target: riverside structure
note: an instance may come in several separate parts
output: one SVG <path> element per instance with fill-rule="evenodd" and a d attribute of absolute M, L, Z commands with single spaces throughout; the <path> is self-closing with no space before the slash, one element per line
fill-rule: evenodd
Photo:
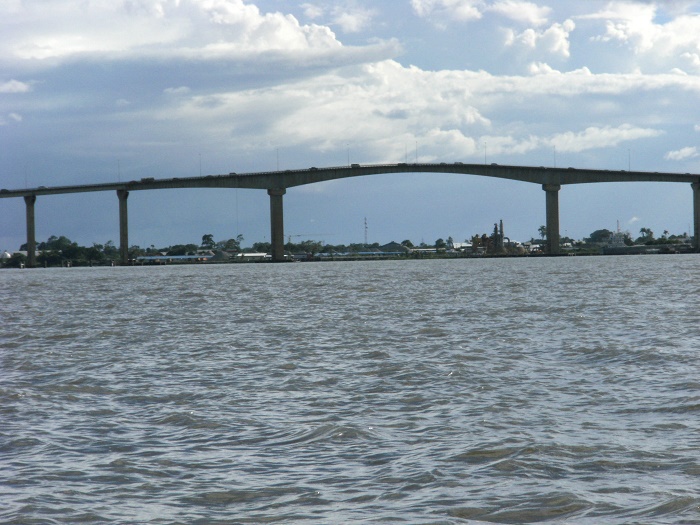
<path fill-rule="evenodd" d="M 121 264 L 128 265 L 128 195 L 133 191 L 184 188 L 235 188 L 267 190 L 270 200 L 270 213 L 272 260 L 278 262 L 284 260 L 284 232 L 283 199 L 287 188 L 342 178 L 392 173 L 453 173 L 483 176 L 540 184 L 546 195 L 546 252 L 551 255 L 558 255 L 560 251 L 559 208 L 559 190 L 565 185 L 611 182 L 677 182 L 690 184 L 693 192 L 694 251 L 700 252 L 700 174 L 689 174 L 635 171 L 623 171 L 486 164 L 455 163 L 441 163 L 353 164 L 348 166 L 247 173 L 233 173 L 192 177 L 157 179 L 150 177 L 135 181 L 112 183 L 30 188 L 12 190 L 0 189 L 0 198 L 24 197 L 26 207 L 28 267 L 36 267 L 35 208 L 37 196 L 102 191 L 116 191 L 119 205 L 119 243 Z"/>

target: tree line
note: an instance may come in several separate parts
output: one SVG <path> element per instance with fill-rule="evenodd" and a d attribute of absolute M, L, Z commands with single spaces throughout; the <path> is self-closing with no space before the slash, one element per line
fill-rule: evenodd
<path fill-rule="evenodd" d="M 80 245 L 64 236 L 51 235 L 46 241 L 37 244 L 37 265 L 51 267 L 69 264 L 73 266 L 108 265 L 116 264 L 120 258 L 119 250 L 111 239 L 103 244 L 95 243 L 88 247 Z M 212 234 L 204 234 L 200 244 L 190 243 L 157 248 L 153 245 L 145 248 L 135 245 L 129 247 L 129 258 L 133 260 L 140 256 L 171 256 L 196 255 L 204 251 L 221 251 L 233 254 L 244 252 L 271 253 L 271 244 L 267 242 L 256 242 L 246 249 L 241 246 L 245 238 L 241 235 L 217 242 Z M 312 256 L 323 254 L 355 254 L 365 252 L 377 252 L 383 247 L 378 243 L 330 244 L 312 240 L 291 242 L 291 237 L 284 247 L 286 252 L 292 254 L 306 254 Z M 511 254 L 520 253 L 523 249 L 504 243 L 496 226 L 492 234 L 476 234 L 464 241 L 485 253 L 496 254 Z M 633 239 L 629 232 L 624 233 L 624 244 L 629 245 L 649 245 L 680 244 L 688 241 L 687 234 L 673 235 L 666 229 L 658 238 L 650 228 L 641 227 L 639 236 Z M 560 239 L 561 244 L 569 243 L 579 248 L 594 250 L 610 241 L 614 233 L 606 229 L 598 229 L 580 242 L 565 236 Z M 417 248 L 445 251 L 454 243 L 452 236 L 446 239 L 439 238 L 432 244 L 420 243 L 416 245 L 407 238 L 398 244 L 407 251 Z M 2 264 L 6 267 L 19 267 L 26 263 L 26 256 L 20 253 L 16 253 Z M 546 238 L 546 227 L 542 226 L 537 229 L 542 240 L 531 239 L 532 244 L 542 244 Z M 28 245 L 22 244 L 20 251 L 26 251 Z"/>
<path fill-rule="evenodd" d="M 636 245 L 658 245 L 681 244 L 687 241 L 689 238 L 687 233 L 679 234 L 671 234 L 668 230 L 664 230 L 660 237 L 656 237 L 653 231 L 647 227 L 642 227 L 639 231 L 640 236 L 633 238 L 630 232 L 622 232 L 624 244 L 629 246 Z M 615 233 L 606 229 L 601 229 L 591 233 L 589 237 L 583 239 L 585 243 L 594 244 L 603 244 L 608 243 Z"/>

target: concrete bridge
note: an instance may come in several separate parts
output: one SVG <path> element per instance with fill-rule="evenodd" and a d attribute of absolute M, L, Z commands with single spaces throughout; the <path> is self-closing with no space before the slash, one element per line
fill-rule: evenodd
<path fill-rule="evenodd" d="M 150 177 L 135 181 L 113 183 L 31 188 L 12 190 L 0 189 L 0 198 L 24 197 L 26 205 L 28 267 L 35 267 L 35 204 L 38 196 L 58 194 L 104 191 L 116 191 L 119 204 L 120 256 L 122 264 L 128 264 L 128 223 L 127 200 L 131 191 L 183 188 L 238 188 L 267 190 L 270 200 L 270 211 L 272 258 L 275 262 L 284 260 L 284 237 L 283 198 L 287 188 L 336 179 L 390 173 L 453 173 L 484 176 L 527 182 L 541 185 L 545 193 L 546 213 L 546 251 L 553 255 L 559 254 L 559 202 L 558 193 L 562 185 L 610 182 L 677 182 L 690 184 L 693 192 L 694 246 L 695 252 L 700 252 L 700 174 L 687 174 L 634 171 L 620 171 L 485 164 L 454 163 L 409 163 L 366 165 L 354 164 L 347 166 L 250 173 L 232 173 L 194 177 L 155 179 Z"/>

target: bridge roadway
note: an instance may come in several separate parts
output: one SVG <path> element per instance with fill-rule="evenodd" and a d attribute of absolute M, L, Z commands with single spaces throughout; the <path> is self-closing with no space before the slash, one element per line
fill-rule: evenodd
<path fill-rule="evenodd" d="M 284 260 L 284 238 L 283 197 L 287 188 L 330 180 L 361 176 L 392 173 L 453 173 L 483 176 L 527 182 L 541 185 L 546 195 L 546 251 L 553 255 L 559 254 L 559 208 L 558 193 L 562 185 L 610 182 L 678 182 L 690 184 L 693 190 L 694 246 L 696 252 L 700 252 L 700 174 L 686 174 L 635 171 L 623 171 L 486 164 L 454 163 L 407 163 L 366 165 L 354 164 L 346 166 L 249 173 L 234 173 L 194 177 L 157 179 L 148 177 L 135 181 L 113 183 L 29 188 L 13 190 L 0 189 L 0 198 L 24 197 L 26 207 L 28 267 L 36 266 L 35 253 L 36 247 L 34 210 L 37 196 L 100 191 L 116 191 L 119 202 L 120 254 L 121 264 L 128 264 L 128 222 L 127 199 L 131 191 L 183 188 L 235 188 L 267 190 L 270 200 L 272 258 L 275 262 Z"/>

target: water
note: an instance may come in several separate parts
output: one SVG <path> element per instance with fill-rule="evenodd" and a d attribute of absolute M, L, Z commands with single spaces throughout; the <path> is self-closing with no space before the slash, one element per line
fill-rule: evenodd
<path fill-rule="evenodd" d="M 5 524 L 124 523 L 170 524 L 307 523 L 400 523 L 423 524 L 504 523 L 700 523 L 700 256 L 672 256 L 409 261 L 304 264 L 13 270 L 0 271 L 0 522 Z"/>

